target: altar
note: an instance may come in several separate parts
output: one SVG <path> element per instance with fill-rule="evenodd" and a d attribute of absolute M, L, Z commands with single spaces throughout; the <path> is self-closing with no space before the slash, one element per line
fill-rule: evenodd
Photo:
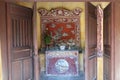
<path fill-rule="evenodd" d="M 60 50 L 54 50 L 50 51 L 46 51 L 46 75 L 49 76 L 58 75 L 69 76 L 73 75 L 71 76 L 77 76 L 78 74 L 78 68 L 79 70 L 78 66 L 79 68 L 78 63 L 79 65 L 78 58 L 78 51 L 76 50 L 62 50 L 64 51 Z"/>
<path fill-rule="evenodd" d="M 78 75 L 79 63 L 79 59 L 78 55 L 80 46 L 81 45 L 80 36 L 80 19 L 80 14 L 82 10 L 81 8 L 76 8 L 72 10 L 69 10 L 65 8 L 59 7 L 58 8 L 54 8 L 50 10 L 49 10 L 42 8 L 39 9 L 40 16 L 41 20 L 41 49 L 43 49 L 45 48 L 46 65 L 45 67 L 46 75 L 49 76 L 54 76 L 58 75 L 65 76 L 76 76 Z"/>

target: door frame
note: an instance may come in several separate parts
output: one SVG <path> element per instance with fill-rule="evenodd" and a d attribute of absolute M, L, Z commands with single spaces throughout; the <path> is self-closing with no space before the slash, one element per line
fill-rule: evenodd
<path fill-rule="evenodd" d="M 114 15 L 115 13 L 115 8 L 114 10 L 115 6 L 114 8 L 114 2 L 110 2 L 111 6 L 111 80 L 115 80 L 115 23 L 114 25 L 115 21 L 115 17 Z"/>
<path fill-rule="evenodd" d="M 8 80 L 8 76 L 9 78 L 8 73 L 8 59 L 7 46 L 7 26 L 6 23 L 7 23 L 6 19 L 7 21 L 6 16 L 6 2 L 0 1 L 0 6 L 2 6 L 2 8 L 0 7 L 1 12 L 0 19 L 1 17 L 0 21 L 2 24 L 0 26 L 0 41 L 1 45 L 0 43 L 1 51 L 1 55 L 0 53 L 1 57 L 1 61 L 2 65 L 1 68 L 2 66 L 2 72 L 1 70 L 2 74 L 2 79 L 4 80 Z"/>
<path fill-rule="evenodd" d="M 87 55 L 88 51 L 88 45 L 87 47 L 88 43 L 88 34 L 87 36 L 88 32 L 88 27 L 86 26 L 88 26 L 87 22 L 88 24 L 87 18 L 88 18 L 87 14 L 88 16 L 88 7 L 87 9 L 88 2 L 85 2 L 85 37 L 86 35 L 85 40 L 85 62 L 84 60 L 85 66 L 85 80 L 89 79 L 88 78 L 88 67 L 87 69 L 88 63 L 87 65 L 88 61 L 88 53 Z"/>

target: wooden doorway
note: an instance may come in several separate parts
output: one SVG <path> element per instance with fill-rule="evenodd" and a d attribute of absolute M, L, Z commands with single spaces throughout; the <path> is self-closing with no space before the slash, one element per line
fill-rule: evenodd
<path fill-rule="evenodd" d="M 33 80 L 33 32 L 32 17 L 32 13 L 33 15 L 32 9 L 16 5 L 8 3 L 7 4 L 7 36 L 8 42 L 7 40 L 8 46 L 8 55 L 9 71 L 9 80 Z"/>
<path fill-rule="evenodd" d="M 96 11 L 96 7 L 94 6 L 90 3 L 86 3 L 86 45 L 85 52 L 86 50 L 85 59 L 85 76 L 86 80 L 96 80 L 98 76 L 97 77 L 98 73 L 96 72 L 99 70 L 97 70 L 99 65 L 97 65 L 98 61 L 97 60 L 98 57 L 96 52 L 97 42 L 97 14 L 95 13 Z M 103 72 L 102 74 L 104 75 L 99 75 L 100 76 L 102 76 L 104 80 L 112 80 L 112 78 L 113 76 L 111 71 L 113 71 L 111 65 L 112 67 L 113 61 L 112 63 L 113 57 L 113 38 L 112 40 L 113 34 L 113 25 L 112 18 L 113 14 L 111 13 L 112 11 L 112 3 L 111 3 L 104 9 L 104 13 L 103 28 L 104 28 L 103 31 L 103 35 L 104 39 L 103 37 L 104 50 L 103 61 L 101 64 L 103 65 Z"/>

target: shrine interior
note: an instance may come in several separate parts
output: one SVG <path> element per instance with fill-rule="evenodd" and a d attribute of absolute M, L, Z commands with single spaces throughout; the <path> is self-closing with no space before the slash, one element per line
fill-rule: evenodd
<path fill-rule="evenodd" d="M 39 53 L 40 63 L 40 72 L 42 72 L 42 75 L 44 71 L 46 74 L 46 66 L 50 66 L 54 65 L 54 62 L 53 62 L 49 65 L 45 62 L 47 62 L 46 55 L 47 52 L 41 51 L 45 49 L 41 48 L 44 44 L 41 44 L 45 42 L 42 40 L 44 40 L 43 36 L 45 35 L 42 35 L 43 33 L 41 29 L 42 25 L 41 25 L 43 20 L 41 19 L 42 15 L 41 16 L 39 10 L 40 8 L 45 9 L 49 11 L 56 8 L 61 8 L 69 10 L 74 10 L 76 8 L 80 8 L 81 10 L 80 14 L 79 15 L 79 23 L 78 21 L 79 25 L 78 23 L 80 29 L 79 30 L 79 43 L 77 43 L 78 47 L 79 47 L 78 52 L 79 52 L 78 55 L 78 71 L 83 72 L 80 74 L 84 77 L 81 77 L 81 80 L 84 80 L 85 74 L 84 76 L 85 70 L 85 36 L 86 38 L 85 34 L 86 36 L 85 27 L 86 26 L 85 23 L 86 25 L 85 18 L 85 2 L 71 2 L 73 3 L 69 2 L 37 2 L 37 10 L 38 8 L 37 17 L 37 28 L 38 32 L 37 30 L 38 36 L 37 34 L 38 38 L 37 36 L 38 44 Z M 110 3 L 108 2 L 91 2 L 92 5 L 97 6 L 98 4 L 102 4 L 101 5 L 103 9 Z M 55 75 L 57 75 L 57 73 L 49 73 L 50 76 L 50 74 L 54 76 Z M 49 28 L 49 25 L 53 24 L 51 23 L 50 23 L 47 25 L 48 27 L 47 29 Z M 58 31 L 56 30 L 58 29 L 54 30 L 53 28 L 53 31 Z M 59 27 L 59 23 L 57 26 Z M 62 75 L 60 74 L 58 73 L 58 75 Z M 49 32 L 51 29 L 48 30 Z M 66 40 L 67 42 L 69 41 L 67 40 Z M 55 55 L 54 52 L 53 55 Z M 71 60 L 70 64 L 72 62 Z M 54 46 L 49 46 L 52 47 Z M 21 2 L 20 4 L 22 4 Z M 42 12 L 41 14 L 43 14 Z M 61 34 L 60 32 L 59 34 Z M 58 78 L 60 78 L 59 76 Z M 65 77 L 64 79 L 66 79 Z M 77 78 L 75 79 L 77 80 Z M 44 20 L 44 17 L 43 18 Z M 53 26 L 54 28 L 54 25 Z M 56 53 L 57 55 L 57 52 Z M 69 74 L 68 75 L 69 77 Z"/>
<path fill-rule="evenodd" d="M 89 21 L 93 21 L 93 23 L 90 23 L 86 20 L 88 13 L 86 15 L 86 3 L 84 2 L 36 2 L 36 11 L 32 14 L 32 18 L 35 14 L 36 16 L 36 20 L 32 20 L 35 21 L 36 26 L 36 36 L 35 38 L 33 34 L 33 37 L 36 42 L 37 46 L 39 63 L 38 62 L 39 67 L 40 79 L 38 80 L 87 80 L 84 78 L 89 78 L 89 80 L 95 80 L 98 78 L 96 77 L 97 71 L 97 62 L 96 64 L 97 59 L 92 59 L 95 55 L 92 53 L 95 51 L 97 42 L 97 26 L 96 28 L 97 23 L 96 14 L 96 10 L 94 10 L 88 11 L 93 18 L 89 17 Z M 25 61 L 23 60 L 18 64 L 14 63 L 19 60 L 17 56 L 12 55 L 12 59 L 10 56 L 10 60 L 12 64 L 12 68 L 11 69 L 12 74 L 8 76 L 12 76 L 15 75 L 17 69 L 15 68 L 15 66 L 23 66 L 24 69 L 24 65 L 29 65 L 27 66 L 35 65 L 30 57 L 29 61 Z M 107 12 L 106 6 L 110 5 L 110 2 L 90 2 L 90 8 L 92 7 L 93 8 L 98 6 L 96 5 L 100 5 L 104 13 L 104 8 Z M 15 2 L 14 4 L 22 6 L 29 8 L 33 10 L 34 2 Z M 111 60 L 107 59 L 105 56 L 107 68 L 106 66 L 103 67 L 107 70 L 104 72 L 106 80 L 111 80 L 110 78 L 110 74 L 108 74 L 110 69 L 109 66 L 111 64 L 107 63 Z M 12 21 L 13 26 L 17 25 L 20 26 L 24 24 L 24 19 L 22 24 L 17 23 L 17 18 L 13 18 Z M 25 75 L 27 78 L 22 74 L 24 78 L 23 80 L 34 80 L 30 78 L 32 77 L 28 78 L 32 74 Z M 104 42 L 106 45 L 110 44 L 110 39 L 111 38 L 107 37 Z M 13 77 L 12 80 L 20 80 L 18 75 L 21 75 L 22 71 L 16 76 L 18 77 Z M 28 72 L 29 74 L 31 69 L 30 67 L 28 70 L 26 66 L 26 69 L 25 67 L 26 73 L 24 72 L 22 73 L 26 74 Z M 106 19 L 105 26 L 106 26 L 109 21 L 106 17 L 103 19 Z M 28 33 L 23 31 L 23 33 L 29 34 L 30 30 L 32 34 L 32 30 L 28 29 Z M 105 38 L 110 32 L 110 28 L 108 31 L 109 32 L 104 35 Z M 30 52 L 30 50 L 26 49 L 25 53 L 26 53 L 25 57 L 26 56 L 30 54 L 27 54 L 27 50 Z M 28 44 L 32 41 L 29 41 L 30 37 L 28 34 Z M 10 52 L 16 48 L 15 44 L 12 45 L 15 46 Z M 17 47 L 17 50 L 12 52 L 14 53 L 17 52 L 18 48 Z M 86 29 L 86 25 L 87 27 L 89 23 L 90 26 Z M 85 57 L 89 56 L 90 56 L 89 59 Z M 107 28 L 103 29 L 107 31 Z M 92 47 L 89 50 L 88 47 Z M 87 52 L 91 52 L 88 55 Z M 18 31 L 19 34 L 23 34 L 21 33 Z M 22 44 L 17 43 L 21 46 Z M 92 32 L 89 34 L 90 30 Z M 13 40 L 13 44 L 14 42 L 16 40 Z M 9 48 L 10 46 L 12 44 L 9 44 Z M 15 71 L 12 71 L 14 69 L 16 69 Z M 107 50 L 108 48 L 109 47 L 105 48 Z M 34 25 L 34 23 L 32 24 L 30 25 Z M 29 19 L 28 22 L 26 23 L 29 23 Z M 29 16 L 30 15 L 26 16 L 29 17 Z M 9 33 L 12 34 L 12 33 L 13 32 Z M 24 39 L 23 42 L 24 44 Z M 85 76 L 87 75 L 88 77 Z"/>

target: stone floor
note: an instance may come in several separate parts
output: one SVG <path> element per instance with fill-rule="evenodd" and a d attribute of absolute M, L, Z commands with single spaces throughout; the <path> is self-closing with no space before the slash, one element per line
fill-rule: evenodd
<path fill-rule="evenodd" d="M 41 72 L 40 79 L 41 80 L 85 80 L 85 77 L 84 72 L 80 71 L 78 76 L 48 76 L 44 73 L 46 72 Z"/>

